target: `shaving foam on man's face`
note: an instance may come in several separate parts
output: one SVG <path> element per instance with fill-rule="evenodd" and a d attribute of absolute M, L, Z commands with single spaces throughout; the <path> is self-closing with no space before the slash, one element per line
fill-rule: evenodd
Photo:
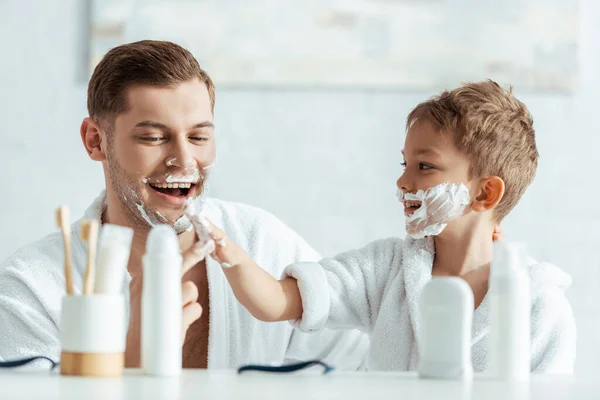
<path fill-rule="evenodd" d="M 398 198 L 409 212 L 407 213 L 406 224 L 407 233 L 413 238 L 418 239 L 428 236 L 434 236 L 438 235 L 442 232 L 449 222 L 461 216 L 471 201 L 468 188 L 462 183 L 442 183 L 426 190 L 427 191 L 419 190 L 416 194 L 398 192 Z"/>
<path fill-rule="evenodd" d="M 184 214 L 184 204 L 189 199 L 200 199 L 205 191 L 207 180 L 214 165 L 216 151 L 214 137 L 212 110 L 206 85 L 194 80 L 171 87 L 138 86 L 128 89 L 129 111 L 118 115 L 115 121 L 115 129 L 107 150 L 107 161 L 111 186 L 107 190 L 112 189 L 134 224 L 141 226 L 152 226 L 158 224 L 170 224 L 179 234 L 190 227 L 190 221 Z"/>

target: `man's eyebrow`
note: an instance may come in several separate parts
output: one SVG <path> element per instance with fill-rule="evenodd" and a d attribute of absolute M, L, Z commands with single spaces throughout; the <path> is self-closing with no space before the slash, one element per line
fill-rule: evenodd
<path fill-rule="evenodd" d="M 137 123 L 134 128 L 143 127 L 148 127 L 160 129 L 165 130 L 169 130 L 170 128 L 166 125 L 162 123 L 155 121 L 148 120 Z M 196 129 L 209 127 L 210 128 L 214 128 L 214 124 L 212 122 L 208 121 L 204 121 L 193 125 L 191 129 Z"/>
<path fill-rule="evenodd" d="M 212 122 L 208 121 L 205 121 L 194 125 L 192 128 L 193 129 L 203 128 L 207 127 L 210 128 L 214 128 L 214 124 Z"/>
<path fill-rule="evenodd" d="M 165 130 L 170 129 L 164 124 L 159 122 L 147 120 L 137 123 L 134 128 L 143 127 L 149 127 L 161 129 Z"/>

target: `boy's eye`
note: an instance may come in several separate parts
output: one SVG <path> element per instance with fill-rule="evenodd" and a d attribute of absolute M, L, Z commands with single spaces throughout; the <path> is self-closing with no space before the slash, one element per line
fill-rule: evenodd
<path fill-rule="evenodd" d="M 428 164 L 422 163 L 418 163 L 419 169 L 420 170 L 426 170 L 433 169 L 433 166 L 432 166 Z M 401 164 L 404 169 L 406 169 L 407 165 L 407 163 L 406 162 L 402 162 Z"/>

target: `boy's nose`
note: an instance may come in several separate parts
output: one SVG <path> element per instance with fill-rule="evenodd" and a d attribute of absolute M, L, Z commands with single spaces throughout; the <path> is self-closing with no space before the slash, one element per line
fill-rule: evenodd
<path fill-rule="evenodd" d="M 396 183 L 397 188 L 403 192 L 405 193 L 410 191 L 410 189 L 409 185 L 407 181 L 406 175 L 404 172 L 398 179 Z"/>

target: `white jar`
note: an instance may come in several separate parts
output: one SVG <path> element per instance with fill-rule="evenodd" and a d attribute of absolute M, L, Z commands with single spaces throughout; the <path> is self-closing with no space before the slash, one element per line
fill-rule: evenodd
<path fill-rule="evenodd" d="M 61 374 L 66 375 L 95 376 L 118 376 L 122 374 L 124 366 L 124 355 L 126 343 L 125 301 L 123 296 L 119 294 L 99 294 L 97 295 L 73 296 L 63 296 L 62 303 L 60 325 L 61 359 Z"/>

